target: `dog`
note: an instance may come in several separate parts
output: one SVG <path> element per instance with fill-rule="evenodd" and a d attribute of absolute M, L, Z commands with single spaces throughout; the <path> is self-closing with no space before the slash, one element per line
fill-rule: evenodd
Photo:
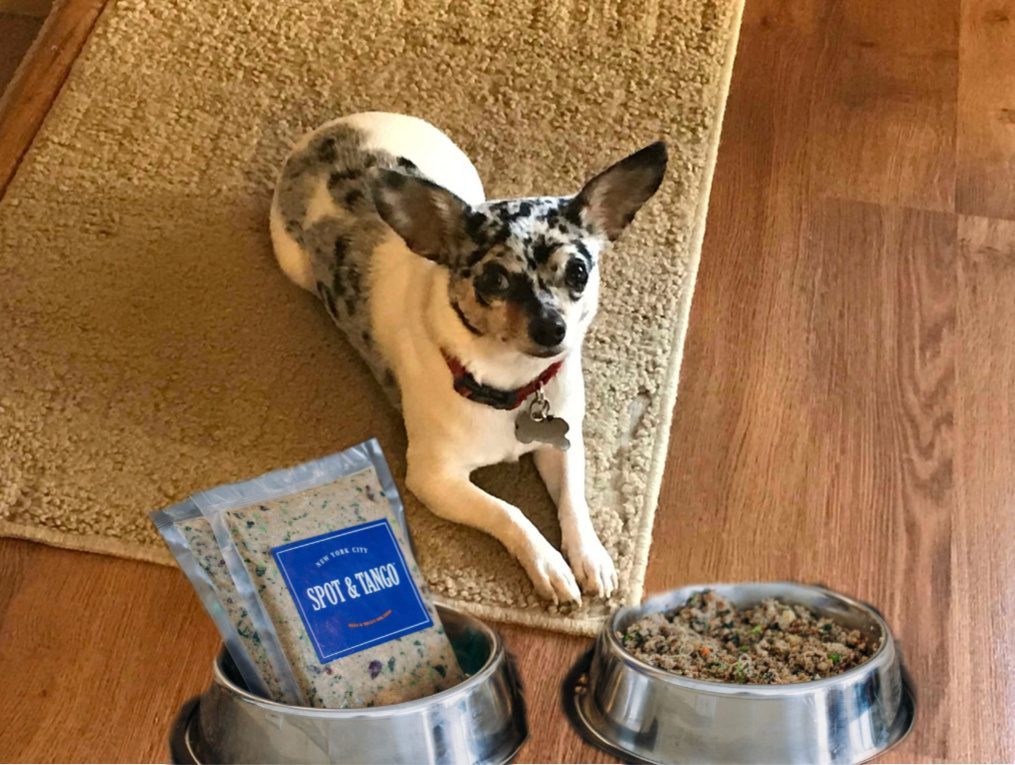
<path fill-rule="evenodd" d="M 582 433 L 585 401 L 580 347 L 599 304 L 599 259 L 661 184 L 667 163 L 666 144 L 655 142 L 592 177 L 577 194 L 487 201 L 476 168 L 450 138 L 421 118 L 372 111 L 335 119 L 302 138 L 283 162 L 270 210 L 270 233 L 279 267 L 295 284 L 314 293 L 403 413 L 408 439 L 406 486 L 436 515 L 492 534 L 520 562 L 539 594 L 555 603 L 581 602 L 581 594 L 609 597 L 619 584 L 615 565 L 593 529 L 585 496 L 585 452 Z M 559 512 L 563 555 L 549 543 L 520 509 L 478 488 L 469 478 L 481 466 L 514 460 L 529 452 Z"/>

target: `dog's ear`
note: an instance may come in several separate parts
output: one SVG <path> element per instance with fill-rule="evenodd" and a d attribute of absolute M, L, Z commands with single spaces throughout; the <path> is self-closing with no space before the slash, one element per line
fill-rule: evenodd
<path fill-rule="evenodd" d="M 667 152 L 665 143 L 659 141 L 648 146 L 620 161 L 600 173 L 587 183 L 581 191 L 569 204 L 570 215 L 592 226 L 611 240 L 615 240 L 632 220 L 640 208 L 656 191 L 661 183 L 667 164 Z"/>
<path fill-rule="evenodd" d="M 383 220 L 403 238 L 410 249 L 426 258 L 439 261 L 451 254 L 461 235 L 463 216 L 468 208 L 467 204 L 453 193 L 429 181 L 390 170 L 381 170 L 373 187 L 373 195 L 376 208 Z"/>

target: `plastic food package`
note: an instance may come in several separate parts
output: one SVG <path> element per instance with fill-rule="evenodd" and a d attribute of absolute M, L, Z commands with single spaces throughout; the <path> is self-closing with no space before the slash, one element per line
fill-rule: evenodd
<path fill-rule="evenodd" d="M 194 495 L 194 502 L 209 521 L 238 592 L 258 600 L 268 621 L 261 640 L 276 647 L 288 660 L 286 670 L 300 691 L 301 704 L 326 708 L 356 708 L 398 703 L 427 696 L 457 684 L 464 677 L 415 563 L 398 494 L 377 442 L 373 440 L 326 458 Z"/>
<path fill-rule="evenodd" d="M 290 674 L 284 657 L 273 644 L 265 645 L 261 637 L 265 628 L 264 617 L 257 602 L 252 603 L 238 594 L 210 525 L 191 498 L 174 506 L 152 513 L 151 517 L 181 569 L 189 580 L 203 605 L 218 629 L 225 645 L 249 689 L 261 695 L 288 703 L 297 703 L 300 697 L 298 688 L 292 680 L 284 684 L 284 679 Z"/>

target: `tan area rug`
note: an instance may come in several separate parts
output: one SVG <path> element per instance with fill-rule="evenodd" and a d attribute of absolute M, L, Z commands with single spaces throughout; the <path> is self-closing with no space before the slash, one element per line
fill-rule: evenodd
<path fill-rule="evenodd" d="M 273 263 L 266 216 L 275 172 L 290 145 L 303 131 L 344 113 L 380 109 L 419 115 L 451 134 L 478 166 L 490 197 L 575 191 L 591 172 L 662 136 L 670 142 L 671 166 L 664 186 L 604 265 L 601 316 L 587 344 L 589 495 L 596 526 L 618 564 L 622 588 L 612 603 L 587 603 L 581 611 L 558 611 L 538 601 L 520 567 L 489 537 L 439 520 L 407 495 L 407 508 L 423 568 L 440 598 L 481 616 L 579 633 L 593 632 L 608 608 L 641 596 L 712 172 L 739 22 L 740 0 L 678 0 L 462 2 L 413 0 L 282 3 L 270 0 L 119 0 L 107 8 L 0 207 L 0 533 L 58 545 L 164 563 L 170 561 L 145 514 L 200 489 L 299 462 L 378 436 L 399 482 L 404 475 L 404 435 L 400 420 L 314 298 L 289 283 Z M 529 461 L 481 471 L 481 484 L 524 509 L 553 542 L 560 542 L 554 510 Z"/>

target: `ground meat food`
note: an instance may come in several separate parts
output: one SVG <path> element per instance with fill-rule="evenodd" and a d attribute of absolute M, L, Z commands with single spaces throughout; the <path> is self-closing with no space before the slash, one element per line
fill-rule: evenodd
<path fill-rule="evenodd" d="M 682 607 L 644 617 L 617 635 L 624 648 L 637 658 L 651 665 L 689 678 L 743 684 L 784 684 L 811 681 L 842 673 L 867 661 L 880 646 L 880 640 L 873 644 L 859 631 L 850 629 L 801 605 L 788 604 L 776 599 L 766 599 L 759 605 L 741 610 L 713 591 L 705 590 L 691 596 Z"/>

